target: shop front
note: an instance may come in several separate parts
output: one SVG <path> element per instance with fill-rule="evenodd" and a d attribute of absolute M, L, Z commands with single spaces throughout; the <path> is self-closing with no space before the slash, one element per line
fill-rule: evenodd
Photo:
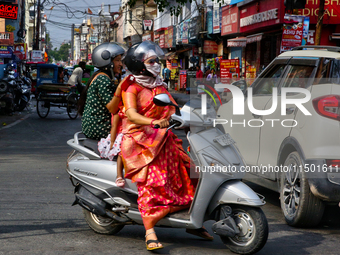
<path fill-rule="evenodd" d="M 240 27 L 239 32 L 246 37 L 245 58 L 245 78 L 254 79 L 280 52 L 280 45 L 282 36 L 282 32 L 281 28 L 283 23 L 284 11 L 283 1 L 278 1 L 264 0 L 262 1 L 257 1 L 242 5 L 239 9 L 240 15 Z"/>

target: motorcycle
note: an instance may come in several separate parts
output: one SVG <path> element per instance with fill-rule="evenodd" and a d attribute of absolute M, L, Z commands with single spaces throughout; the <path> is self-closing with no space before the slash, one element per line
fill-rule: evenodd
<path fill-rule="evenodd" d="M 195 174 L 199 178 L 194 198 L 189 210 L 185 210 L 169 214 L 158 222 L 155 226 L 192 229 L 197 229 L 203 226 L 204 221 L 213 220 L 212 231 L 220 237 L 222 241 L 232 252 L 240 254 L 252 254 L 261 250 L 267 241 L 268 233 L 268 225 L 266 217 L 260 207 L 265 204 L 264 197 L 256 193 L 249 187 L 241 181 L 244 174 L 241 169 L 245 164 L 235 143 L 230 136 L 215 128 L 209 114 L 204 118 L 194 103 L 185 104 L 181 110 L 172 103 L 167 94 L 159 94 L 154 97 L 155 104 L 159 106 L 174 105 L 177 112 L 171 116 L 169 129 L 173 128 L 180 129 L 191 129 L 187 133 L 187 139 L 189 143 L 188 153 L 195 166 L 190 172 L 192 178 Z M 74 192 L 76 198 L 73 205 L 79 204 L 83 209 L 84 217 L 90 228 L 101 234 L 117 234 L 125 225 L 138 224 L 143 225 L 142 218 L 137 205 L 138 192 L 135 184 L 128 180 L 123 188 L 119 188 L 115 183 L 116 175 L 116 162 L 103 159 L 99 156 L 97 141 L 80 137 L 81 132 L 78 132 L 66 143 L 74 149 L 68 156 L 66 169 L 75 188 Z M 218 171 L 224 166 L 233 170 Z"/>
<path fill-rule="evenodd" d="M 15 94 L 14 90 L 16 86 L 16 83 L 14 75 L 14 71 L 5 69 L 5 77 L 1 80 L 0 81 L 0 109 L 8 113 L 8 114 L 12 114 L 13 113 L 15 109 L 15 105 L 14 100 Z"/>
<path fill-rule="evenodd" d="M 22 75 L 20 79 L 19 76 L 16 80 L 16 85 L 14 89 L 14 96 L 15 110 L 20 111 L 24 110 L 25 108 L 28 104 L 30 99 L 32 82 L 31 81 L 30 79 Z"/>

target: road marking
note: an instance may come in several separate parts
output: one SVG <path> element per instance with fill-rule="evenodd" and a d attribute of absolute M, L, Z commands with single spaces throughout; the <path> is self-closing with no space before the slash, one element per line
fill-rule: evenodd
<path fill-rule="evenodd" d="M 15 125 L 28 118 L 32 113 L 25 115 L 24 117 L 10 124 L 0 128 L 0 130 L 9 128 L 14 126 Z"/>

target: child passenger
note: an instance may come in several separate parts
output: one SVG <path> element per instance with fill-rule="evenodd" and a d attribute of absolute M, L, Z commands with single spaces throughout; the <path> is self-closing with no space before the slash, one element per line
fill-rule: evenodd
<path fill-rule="evenodd" d="M 123 105 L 121 100 L 119 107 L 120 111 L 119 110 L 116 114 L 112 114 L 111 121 L 111 129 L 110 133 L 107 138 L 102 138 L 98 143 L 98 149 L 102 158 L 107 158 L 112 161 L 116 155 L 117 157 L 117 172 L 116 185 L 119 187 L 125 187 L 125 180 L 123 177 L 123 162 L 119 152 L 121 151 L 120 147 L 123 136 L 122 131 L 122 125 L 121 120 L 118 113 L 123 109 Z M 131 74 L 123 79 L 123 84 L 121 85 L 122 91 L 125 91 L 129 85 L 133 83 L 135 79 Z"/>
<path fill-rule="evenodd" d="M 111 123 L 111 131 L 107 138 L 103 138 L 99 141 L 98 145 L 98 149 L 102 158 L 107 158 L 112 161 L 115 157 L 116 155 L 117 157 L 117 172 L 116 185 L 119 187 L 124 187 L 125 183 L 125 181 L 123 177 L 123 163 L 120 155 L 119 154 L 121 150 L 120 147 L 123 135 L 121 132 L 122 132 L 122 127 L 120 118 L 118 114 L 119 113 L 115 114 L 112 114 Z"/>

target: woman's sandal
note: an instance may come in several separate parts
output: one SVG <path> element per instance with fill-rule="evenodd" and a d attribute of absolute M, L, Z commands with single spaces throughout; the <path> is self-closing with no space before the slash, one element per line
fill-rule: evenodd
<path fill-rule="evenodd" d="M 147 250 L 152 251 L 152 250 L 161 249 L 164 247 L 162 246 L 158 246 L 160 243 L 158 240 L 150 240 L 152 239 L 148 240 L 144 243 L 146 243 L 146 246 Z M 148 245 L 152 243 L 156 243 L 157 245 L 157 246 L 153 247 L 149 247 Z M 148 235 L 152 234 L 155 234 L 155 232 L 151 232 L 151 233 L 145 235 L 145 239 Z"/>
<path fill-rule="evenodd" d="M 147 246 L 151 243 L 156 243 L 158 245 L 160 242 L 157 240 L 150 240 L 152 239 L 149 240 L 145 242 L 146 244 L 146 246 L 147 250 L 152 251 L 150 250 L 162 249 L 163 247 L 164 246 L 159 246 L 151 247 Z"/>
<path fill-rule="evenodd" d="M 199 229 L 186 229 L 186 231 L 187 233 L 195 235 L 203 238 L 207 240 L 211 240 L 211 242 L 214 238 L 215 237 L 211 236 L 205 228 L 201 228 Z"/>
<path fill-rule="evenodd" d="M 118 187 L 124 187 L 125 185 L 125 181 L 122 177 L 118 177 L 115 182 Z"/>

